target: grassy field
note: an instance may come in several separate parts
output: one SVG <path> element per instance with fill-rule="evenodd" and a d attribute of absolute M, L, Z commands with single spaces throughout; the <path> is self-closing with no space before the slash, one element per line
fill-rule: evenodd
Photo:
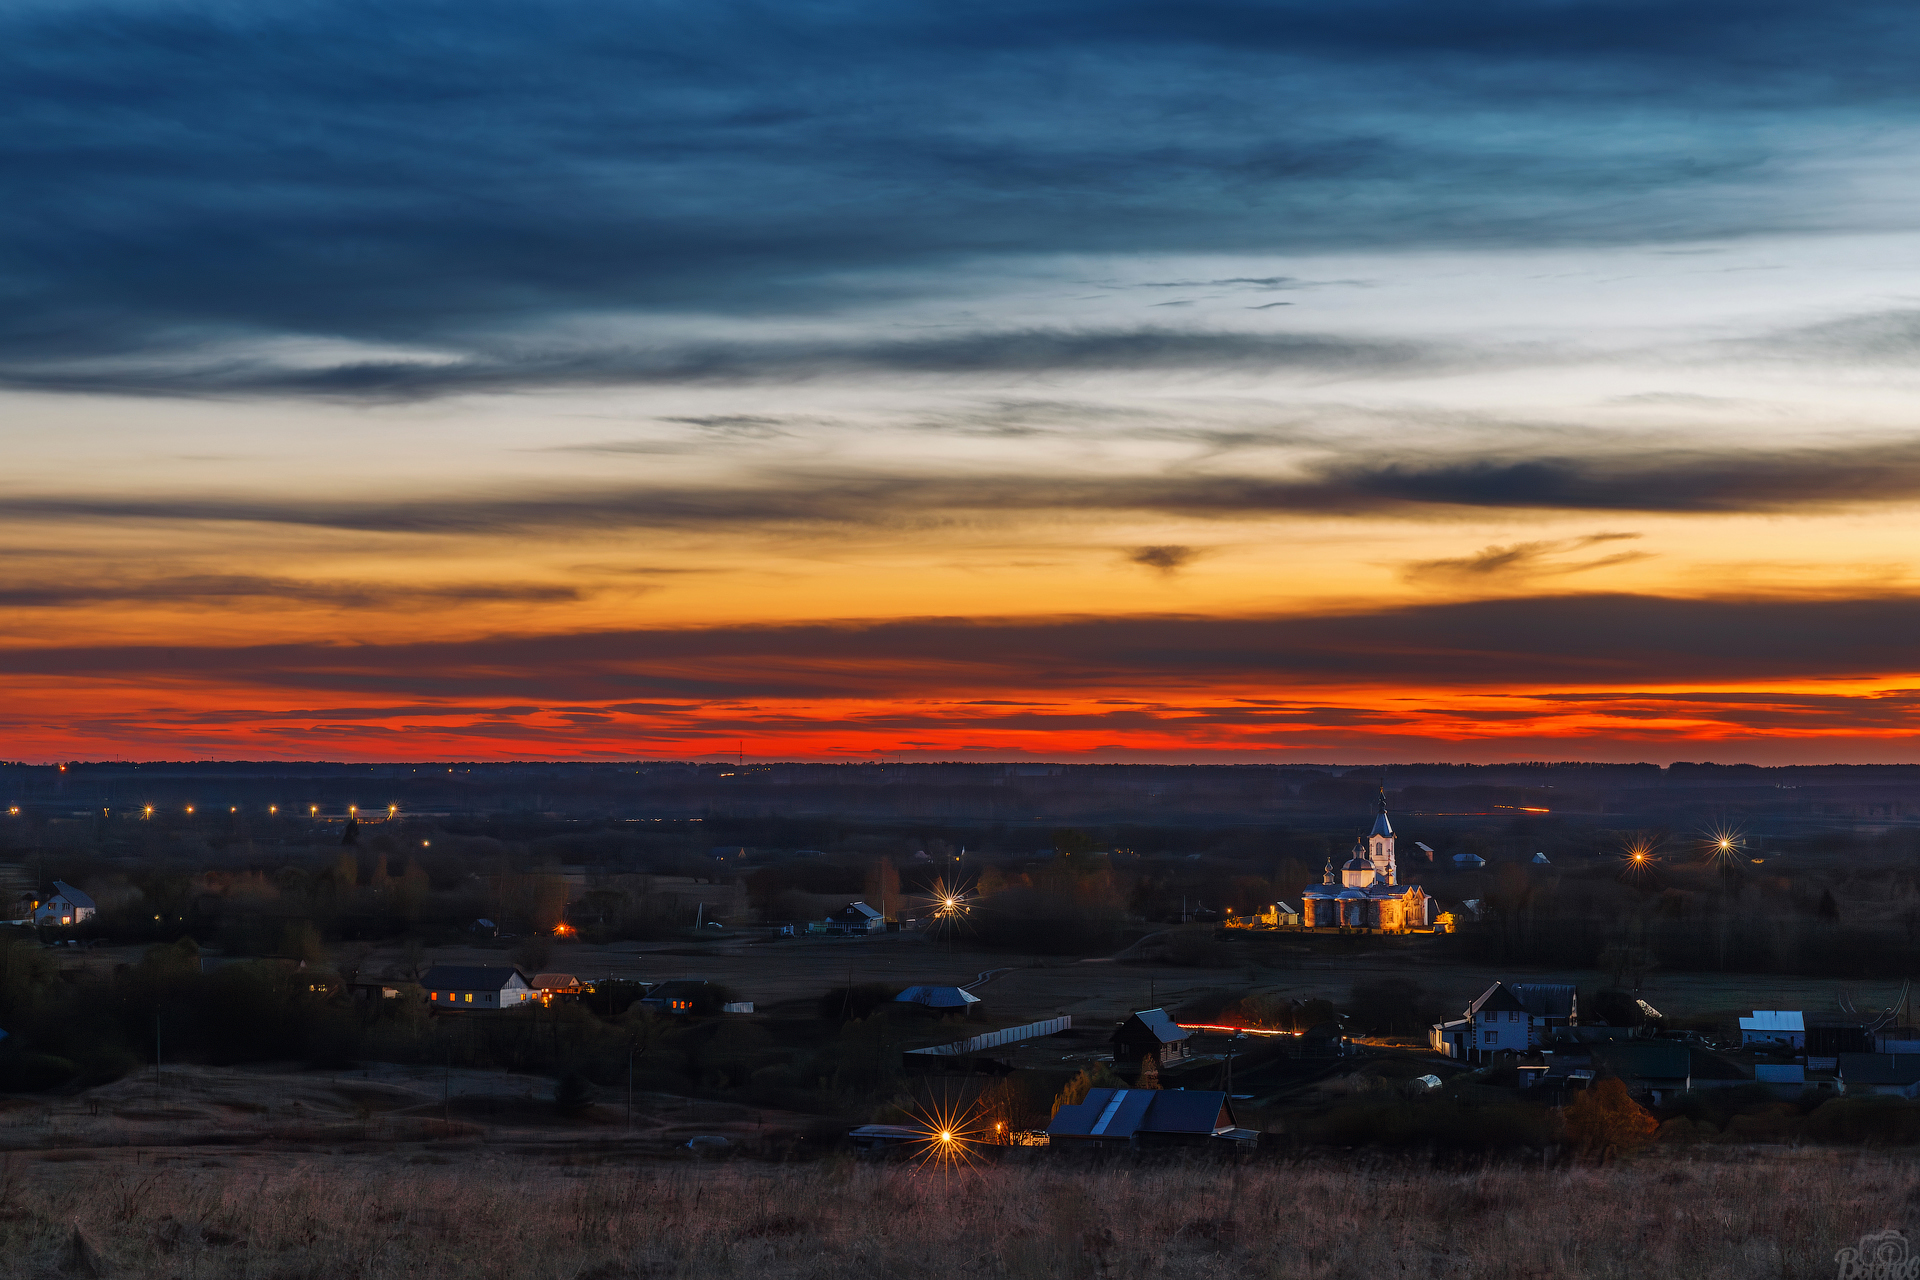
<path fill-rule="evenodd" d="M 1463 1173 L 1349 1156 L 1299 1163 L 1085 1163 L 1037 1159 L 951 1175 L 840 1159 L 797 1165 L 743 1161 L 628 1164 L 480 1150 L 377 1157 L 310 1151 L 238 1168 L 221 1157 L 158 1168 L 125 1160 L 23 1162 L 15 1155 L 0 1172 L 0 1276 L 72 1274 L 332 1280 L 359 1278 L 566 1280 L 885 1277 L 1436 1277 L 1822 1277 L 1835 1275 L 1834 1254 L 1871 1231 L 1911 1225 L 1920 1196 L 1920 1167 L 1907 1160 L 1806 1151 L 1722 1150 L 1712 1160 L 1664 1155 L 1602 1167 L 1497 1166 Z"/>

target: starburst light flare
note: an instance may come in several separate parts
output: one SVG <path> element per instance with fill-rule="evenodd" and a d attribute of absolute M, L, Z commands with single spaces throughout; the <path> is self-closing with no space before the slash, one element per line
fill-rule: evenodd
<path fill-rule="evenodd" d="M 922 1130 L 925 1136 L 915 1145 L 916 1171 L 931 1168 L 945 1173 L 975 1166 L 979 1149 L 986 1141 L 986 1125 L 977 1102 L 965 1104 L 943 1098 L 925 1103 L 912 1114 L 911 1124 Z"/>

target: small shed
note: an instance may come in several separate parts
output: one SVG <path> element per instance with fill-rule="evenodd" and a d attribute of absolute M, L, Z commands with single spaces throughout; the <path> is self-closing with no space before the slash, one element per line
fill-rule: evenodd
<path fill-rule="evenodd" d="M 1157 1008 L 1133 1012 L 1128 1019 L 1118 1025 L 1111 1039 L 1115 1063 L 1138 1063 L 1151 1055 L 1163 1066 L 1190 1057 L 1190 1032 L 1178 1025 L 1164 1009 Z"/>
<path fill-rule="evenodd" d="M 1789 1064 L 1757 1064 L 1754 1069 L 1754 1081 L 1768 1086 L 1781 1096 L 1790 1098 L 1797 1097 L 1810 1086 L 1803 1064 Z"/>

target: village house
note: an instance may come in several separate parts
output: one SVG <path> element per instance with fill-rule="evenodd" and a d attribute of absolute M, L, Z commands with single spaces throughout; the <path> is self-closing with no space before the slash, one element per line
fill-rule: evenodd
<path fill-rule="evenodd" d="M 1284 902 L 1273 902 L 1263 910 L 1244 915 L 1234 915 L 1230 912 L 1224 923 L 1227 928 L 1248 929 L 1275 929 L 1284 927 L 1295 928 L 1301 926 L 1302 915 L 1290 905 Z"/>
<path fill-rule="evenodd" d="M 1124 1143 L 1131 1147 L 1197 1145 L 1238 1135 L 1228 1096 L 1224 1092 L 1145 1089 L 1099 1088 L 1090 1090 L 1083 1102 L 1061 1107 L 1047 1128 L 1049 1143 Z"/>
<path fill-rule="evenodd" d="M 887 930 L 887 922 L 883 912 L 875 909 L 862 901 L 851 902 L 822 921 L 809 926 L 809 932 L 836 934 L 859 934 L 883 932 Z"/>
<path fill-rule="evenodd" d="M 943 1016 L 969 1016 L 981 1002 L 981 998 L 962 988 L 955 986 L 920 985 L 907 988 L 894 996 L 894 1003 L 909 1006 Z"/>
<path fill-rule="evenodd" d="M 97 911 L 96 903 L 89 895 L 57 879 L 54 883 L 55 894 L 33 907 L 32 919 L 38 925 L 70 926 L 77 925 L 93 917 Z"/>
<path fill-rule="evenodd" d="M 703 979 L 676 979 L 659 983 L 649 988 L 646 994 L 638 1003 L 642 1008 L 658 1013 L 686 1016 L 711 1013 L 720 1010 L 720 988 Z"/>
<path fill-rule="evenodd" d="M 1784 1047 L 1797 1050 L 1805 1047 L 1805 1027 L 1802 1013 L 1798 1011 L 1755 1010 L 1750 1016 L 1743 1016 L 1738 1019 L 1742 1046 Z"/>
<path fill-rule="evenodd" d="M 567 1003 L 577 1003 L 587 989 L 575 975 L 557 972 L 535 974 L 531 981 L 537 998 L 546 1006 L 557 1000 Z"/>
<path fill-rule="evenodd" d="M 1432 1025 L 1429 1040 L 1434 1051 L 1471 1062 L 1483 1062 L 1500 1053 L 1524 1054 L 1539 1047 L 1558 1031 L 1578 1024 L 1576 989 L 1568 984 L 1509 984 L 1497 982 L 1468 1006 L 1462 1019 Z"/>
<path fill-rule="evenodd" d="M 429 969 L 420 980 L 430 1007 L 437 1009 L 492 1010 L 515 1007 L 538 997 L 537 993 L 525 975 L 517 967 L 438 965 Z"/>
<path fill-rule="evenodd" d="M 1111 1039 L 1115 1064 L 1138 1064 L 1148 1057 L 1154 1058 L 1161 1067 L 1187 1058 L 1190 1054 L 1190 1032 L 1176 1024 L 1163 1008 L 1133 1012 L 1128 1019 L 1118 1025 Z"/>

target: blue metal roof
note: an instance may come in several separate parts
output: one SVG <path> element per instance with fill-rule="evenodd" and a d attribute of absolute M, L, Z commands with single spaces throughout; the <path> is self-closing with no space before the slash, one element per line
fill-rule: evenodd
<path fill-rule="evenodd" d="M 1104 1088 L 1090 1090 L 1084 1102 L 1060 1108 L 1047 1130 L 1050 1136 L 1081 1137 L 1126 1140 L 1138 1133 L 1212 1135 L 1222 1124 L 1231 1125 L 1231 1114 L 1223 1115 L 1228 1105 L 1225 1092 Z"/>

